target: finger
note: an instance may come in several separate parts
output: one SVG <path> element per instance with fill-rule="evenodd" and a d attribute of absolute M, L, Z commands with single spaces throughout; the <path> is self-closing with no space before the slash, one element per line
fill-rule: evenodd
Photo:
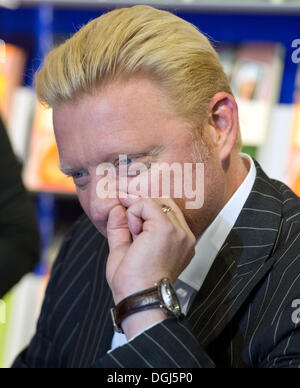
<path fill-rule="evenodd" d="M 128 207 L 127 212 L 127 216 L 135 216 L 145 221 L 150 220 L 162 220 L 163 213 L 161 209 L 161 207 L 155 200 L 151 199 L 140 198 L 139 200 L 134 200 Z"/>
<path fill-rule="evenodd" d="M 191 230 L 189 226 L 181 209 L 180 208 L 172 198 L 162 199 L 164 198 L 160 198 L 156 200 L 159 204 L 160 206 L 164 204 L 165 205 L 169 206 L 173 209 L 165 214 L 170 217 L 173 221 L 178 223 L 180 227 L 184 229 L 188 234 L 192 234 Z"/>
<path fill-rule="evenodd" d="M 155 200 L 159 206 L 162 214 L 163 214 L 163 217 L 167 217 L 173 223 L 178 227 L 182 227 L 181 224 L 180 220 L 178 218 L 177 214 L 178 212 L 173 205 L 173 203 L 168 199 L 167 201 L 164 197 L 163 199 L 155 199 Z M 166 212 L 164 211 L 163 210 L 163 206 L 167 206 L 171 208 L 171 210 Z"/>
<path fill-rule="evenodd" d="M 139 217 L 134 214 L 127 211 L 127 215 L 128 225 L 130 231 L 132 235 L 134 241 L 143 230 L 143 220 Z"/>
<path fill-rule="evenodd" d="M 122 192 L 122 196 L 118 197 L 119 200 L 122 205 L 127 208 L 131 206 L 133 204 L 141 199 L 142 197 L 137 196 L 132 194 Z"/>
<path fill-rule="evenodd" d="M 129 194 L 127 198 L 119 198 L 120 202 L 127 208 L 132 208 L 132 205 L 143 200 L 149 201 L 158 204 L 154 209 L 150 204 L 150 209 L 155 210 L 155 208 L 157 216 L 161 221 L 161 213 L 164 217 L 168 216 L 172 223 L 182 228 L 189 234 L 194 236 L 189 227 L 181 210 L 174 200 L 171 198 L 144 199 L 133 195 Z M 129 215 L 129 222 L 133 229 L 132 228 L 131 232 L 136 235 L 142 232 L 142 223 L 135 225 L 139 222 L 134 218 Z M 172 211 L 165 213 L 163 212 L 161 206 L 164 204 L 171 207 Z M 151 219 L 151 210 L 150 210 L 148 218 L 146 215 L 146 210 L 144 208 L 143 213 L 144 217 L 141 217 L 146 221 L 147 219 Z M 142 209 L 139 206 L 138 209 Z M 129 214 L 133 214 L 132 212 Z"/>
<path fill-rule="evenodd" d="M 162 228 L 166 227 L 170 222 L 175 226 L 177 226 L 173 221 L 162 212 L 161 205 L 152 199 L 140 199 L 140 200 L 132 204 L 127 210 L 128 225 L 130 226 L 130 230 L 135 233 L 136 232 L 147 231 L 150 227 L 152 231 L 154 226 L 157 230 L 157 224 Z M 132 226 L 137 222 L 137 218 L 144 222 L 139 224 L 140 230 L 131 230 Z"/>
<path fill-rule="evenodd" d="M 122 205 L 117 205 L 110 211 L 107 224 L 107 236 L 110 250 L 115 250 L 120 247 L 129 247 L 132 241 L 131 238 L 131 234 L 128 225 L 126 210 Z"/>

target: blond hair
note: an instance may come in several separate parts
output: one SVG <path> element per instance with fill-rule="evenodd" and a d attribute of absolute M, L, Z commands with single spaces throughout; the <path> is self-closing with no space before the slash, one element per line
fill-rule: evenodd
<path fill-rule="evenodd" d="M 222 91 L 232 94 L 228 79 L 219 60 L 217 53 L 207 38 L 193 25 L 169 12 L 144 5 L 139 5 L 131 7 L 113 10 L 92 21 L 82 28 L 71 38 L 58 47 L 52 50 L 45 59 L 43 68 L 36 74 L 35 84 L 39 100 L 49 107 L 54 107 L 58 104 L 75 100 L 83 94 L 91 94 L 101 87 L 119 78 L 129 78 L 135 75 L 145 75 L 154 81 L 165 93 L 170 98 L 174 112 L 193 124 L 195 128 L 202 130 L 204 122 L 207 118 L 206 110 L 210 101 L 215 94 Z M 240 130 L 235 148 L 241 149 Z"/>

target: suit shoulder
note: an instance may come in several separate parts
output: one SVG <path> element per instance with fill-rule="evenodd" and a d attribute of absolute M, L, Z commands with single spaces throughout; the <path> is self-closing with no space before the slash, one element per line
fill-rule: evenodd
<path fill-rule="evenodd" d="M 282 203 L 282 207 L 281 211 L 283 223 L 282 228 L 281 245 L 286 245 L 292 240 L 290 239 L 294 240 L 296 236 L 300 233 L 300 198 L 284 183 L 274 179 L 270 179 L 270 181 L 280 196 L 280 200 Z"/>
<path fill-rule="evenodd" d="M 272 179 L 271 181 L 281 195 L 282 203 L 282 211 L 284 219 L 288 222 L 293 219 L 298 220 L 300 220 L 300 198 L 285 184 L 279 181 L 275 180 Z"/>
<path fill-rule="evenodd" d="M 94 235 L 97 235 L 101 240 L 105 240 L 105 236 L 104 238 L 92 223 L 85 213 L 83 213 L 75 222 L 72 226 L 67 234 L 65 239 L 71 240 L 71 246 L 73 242 L 79 243 L 78 242 L 78 240 L 82 240 Z"/>

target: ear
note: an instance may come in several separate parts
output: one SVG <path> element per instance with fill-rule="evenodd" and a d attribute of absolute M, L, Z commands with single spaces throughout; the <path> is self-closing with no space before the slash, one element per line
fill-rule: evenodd
<path fill-rule="evenodd" d="M 216 150 L 218 151 L 220 161 L 223 162 L 228 158 L 232 151 L 236 142 L 239 127 L 238 110 L 237 104 L 233 96 L 224 92 L 220 92 L 215 94 L 210 103 L 208 112 L 209 116 L 209 124 L 212 134 L 212 141 Z"/>

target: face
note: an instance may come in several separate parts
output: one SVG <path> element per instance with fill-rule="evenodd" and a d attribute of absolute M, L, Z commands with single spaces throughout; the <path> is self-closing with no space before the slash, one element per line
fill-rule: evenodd
<path fill-rule="evenodd" d="M 150 169 L 143 173 L 145 179 L 151 170 L 151 163 L 177 163 L 182 164 L 196 162 L 193 158 L 194 154 L 194 138 L 185 120 L 171 112 L 166 96 L 150 81 L 144 78 L 136 78 L 128 81 L 117 81 L 107 86 L 94 95 L 82 96 L 80 101 L 64 104 L 53 109 L 54 128 L 59 151 L 61 168 L 67 174 L 73 176 L 80 202 L 85 212 L 97 229 L 105 236 L 108 216 L 111 210 L 120 203 L 118 197 L 101 199 L 96 191 L 99 180 L 97 173 L 97 167 L 102 163 L 111 163 L 115 165 L 119 162 L 119 155 L 128 155 L 127 163 L 143 162 Z M 204 162 L 204 206 L 200 209 L 186 209 L 184 198 L 174 199 L 181 209 L 193 233 L 198 237 L 208 225 L 222 207 L 223 201 L 223 182 L 222 169 L 216 154 L 212 151 Z M 129 183 L 137 177 L 131 176 L 127 178 Z M 200 151 L 198 162 L 202 162 L 202 156 Z"/>

